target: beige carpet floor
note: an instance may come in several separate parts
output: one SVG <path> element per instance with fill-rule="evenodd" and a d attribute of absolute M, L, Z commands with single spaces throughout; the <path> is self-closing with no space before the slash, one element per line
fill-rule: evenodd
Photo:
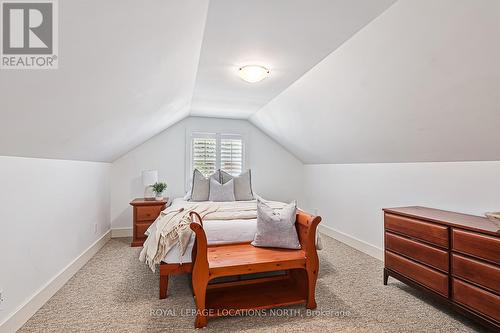
<path fill-rule="evenodd" d="M 220 318 L 209 321 L 206 331 L 223 332 L 404 332 L 469 332 L 482 331 L 481 327 L 447 309 L 418 292 L 391 278 L 387 287 L 382 284 L 382 262 L 328 237 L 323 236 L 324 249 L 320 253 L 320 271 L 317 288 L 318 313 L 310 314 L 302 307 L 290 307 L 285 311 L 253 317 L 242 317 Z M 19 332 L 154 332 L 193 331 L 194 318 L 189 312 L 194 306 L 187 275 L 170 278 L 169 297 L 164 300 L 158 300 L 158 273 L 154 274 L 137 259 L 140 249 L 129 247 L 130 239 L 112 239 L 59 291 L 21 328 Z"/>

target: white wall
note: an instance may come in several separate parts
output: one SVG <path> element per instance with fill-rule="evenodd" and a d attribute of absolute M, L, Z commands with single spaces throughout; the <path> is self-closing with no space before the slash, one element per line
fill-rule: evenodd
<path fill-rule="evenodd" d="M 167 195 L 171 197 L 179 197 L 185 195 L 186 165 L 186 134 L 188 130 L 225 131 L 231 133 L 243 133 L 246 137 L 246 168 L 252 169 L 252 182 L 254 191 L 265 198 L 283 201 L 299 200 L 299 204 L 303 201 L 302 196 L 303 178 L 303 164 L 291 154 L 262 132 L 245 120 L 236 120 L 209 118 L 189 117 L 169 128 L 115 161 L 112 165 L 111 196 L 111 224 L 113 229 L 128 228 L 132 227 L 132 212 L 129 202 L 136 197 L 142 197 L 144 193 L 141 177 L 142 170 L 155 169 L 159 171 L 159 178 L 168 183 Z"/>
<path fill-rule="evenodd" d="M 3 291 L 5 301 L 1 304 L 0 325 L 54 278 L 63 269 L 109 230 L 109 180 L 110 164 L 102 163 L 12 157 L 0 156 L 0 217 L 1 225 L 0 256 L 0 287 Z M 97 232 L 93 231 L 96 222 Z"/>
<path fill-rule="evenodd" d="M 413 205 L 418 205 L 478 215 L 483 215 L 486 211 L 500 210 L 500 162 L 444 162 L 440 163 L 414 163 L 305 165 L 305 183 L 306 207 L 312 210 L 316 209 L 323 218 L 322 224 L 339 232 L 369 244 L 379 249 L 383 249 L 383 217 L 382 208 Z"/>

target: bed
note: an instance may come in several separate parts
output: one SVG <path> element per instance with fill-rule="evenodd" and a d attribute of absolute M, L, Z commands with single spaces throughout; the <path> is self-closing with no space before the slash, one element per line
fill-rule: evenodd
<path fill-rule="evenodd" d="M 256 230 L 256 218 L 252 219 L 242 219 L 220 220 L 205 220 L 204 225 L 207 236 L 207 240 L 209 245 L 223 244 L 245 242 L 251 242 L 254 238 Z M 182 256 L 178 247 L 173 247 L 164 258 L 162 262 L 169 264 L 182 264 L 191 263 L 191 254 L 195 239 L 194 237 L 191 237 L 189 244 L 184 254 Z M 175 198 L 172 203 L 171 208 L 177 206 L 184 206 L 189 202 L 182 198 Z M 149 227 L 145 233 L 147 236 L 156 231 L 156 222 Z M 248 201 L 249 202 L 256 202 L 256 200 Z"/>
<path fill-rule="evenodd" d="M 245 218 L 231 219 L 212 219 L 208 218 L 203 221 L 207 238 L 207 242 L 209 246 L 234 243 L 248 243 L 253 240 L 257 229 L 257 222 L 256 218 L 247 218 L 251 216 L 246 216 Z M 190 240 L 183 254 L 180 253 L 179 247 L 175 246 L 170 249 L 163 258 L 160 264 L 160 299 L 167 298 L 168 280 L 170 275 L 190 273 L 192 269 L 192 251 L 195 241 L 194 235 Z M 175 198 L 169 208 L 170 209 L 187 206 L 192 203 L 182 198 Z M 147 236 L 156 232 L 157 222 L 155 221 L 146 232 Z M 285 204 L 273 201 L 265 201 L 269 204 L 278 209 Z M 249 205 L 256 204 L 256 200 L 240 202 L 238 204 Z M 229 205 L 233 203 L 218 203 L 216 204 Z"/>

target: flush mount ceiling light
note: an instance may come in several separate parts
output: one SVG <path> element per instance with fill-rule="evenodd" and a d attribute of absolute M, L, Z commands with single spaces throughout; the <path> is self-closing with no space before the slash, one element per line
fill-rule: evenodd
<path fill-rule="evenodd" d="M 240 78 L 247 82 L 252 83 L 258 82 L 264 79 L 268 76 L 270 72 L 269 69 L 259 65 L 245 65 L 247 66 L 240 67 L 238 71 L 238 76 L 239 74 Z"/>

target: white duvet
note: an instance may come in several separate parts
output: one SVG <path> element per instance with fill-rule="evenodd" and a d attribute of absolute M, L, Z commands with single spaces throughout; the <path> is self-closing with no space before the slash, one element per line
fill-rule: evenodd
<path fill-rule="evenodd" d="M 218 244 L 222 244 L 244 242 L 249 242 L 253 240 L 256 232 L 256 224 L 255 211 L 247 215 L 243 210 L 238 219 L 229 219 L 230 215 L 226 214 L 223 208 L 215 214 L 211 214 L 211 218 L 203 220 L 203 226 L 207 237 L 207 241 L 209 245 Z M 191 262 L 191 254 L 194 241 L 194 237 L 192 236 L 184 254 L 182 256 L 177 246 L 171 248 L 162 261 L 166 263 L 187 263 Z M 190 203 L 181 198 L 176 198 L 170 207 L 184 206 Z M 145 233 L 147 235 L 156 233 L 156 221 L 148 229 Z M 267 202 L 274 208 L 282 208 L 284 204 L 279 202 Z M 239 202 L 244 205 L 252 203 L 256 204 L 256 200 Z M 219 205 L 225 203 L 213 203 Z M 232 203 L 227 204 L 232 206 Z"/>
<path fill-rule="evenodd" d="M 246 201 L 222 203 L 213 203 L 223 207 L 216 213 L 209 214 L 203 221 L 203 227 L 207 237 L 207 241 L 209 245 L 245 242 L 249 242 L 253 240 L 257 230 L 257 226 L 256 211 L 246 210 L 250 206 L 256 205 L 256 200 Z M 185 252 L 182 256 L 178 247 L 176 245 L 169 250 L 162 261 L 166 263 L 191 263 L 191 254 L 195 239 L 194 235 L 192 235 Z M 182 207 L 193 203 L 177 197 L 169 208 Z M 270 201 L 265 202 L 274 209 L 281 209 L 285 204 L 280 202 Z M 231 210 L 235 204 L 240 204 L 244 208 L 240 213 L 235 215 Z M 146 235 L 155 234 L 156 230 L 156 222 L 149 227 L 145 233 Z M 318 233 L 317 238 L 317 248 L 322 249 L 321 240 Z M 229 212 L 224 212 L 224 206 L 227 205 Z"/>

